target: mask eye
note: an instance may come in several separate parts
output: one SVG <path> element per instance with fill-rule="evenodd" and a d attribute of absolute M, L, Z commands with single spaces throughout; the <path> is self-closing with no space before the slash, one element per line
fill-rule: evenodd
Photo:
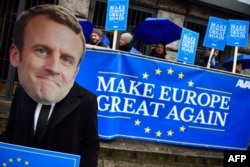
<path fill-rule="evenodd" d="M 68 65 L 74 65 L 75 63 L 74 59 L 72 57 L 68 56 L 63 56 L 61 59 L 63 63 L 63 64 Z"/>
<path fill-rule="evenodd" d="M 35 49 L 36 53 L 38 53 L 38 55 L 42 57 L 46 57 L 48 55 L 48 51 L 45 49 L 41 47 Z"/>

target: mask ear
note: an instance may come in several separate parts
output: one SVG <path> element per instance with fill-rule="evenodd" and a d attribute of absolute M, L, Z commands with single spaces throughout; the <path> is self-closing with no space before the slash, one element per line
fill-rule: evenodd
<path fill-rule="evenodd" d="M 9 57 L 10 55 L 10 61 L 12 65 L 12 66 L 17 67 L 19 65 L 20 59 L 20 54 L 19 49 L 15 46 L 17 45 L 12 44 L 10 48 L 10 52 Z"/>

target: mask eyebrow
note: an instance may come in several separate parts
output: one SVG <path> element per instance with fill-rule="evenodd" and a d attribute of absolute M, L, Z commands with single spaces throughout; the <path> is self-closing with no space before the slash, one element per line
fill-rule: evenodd
<path fill-rule="evenodd" d="M 52 49 L 46 45 L 42 44 L 36 44 L 32 46 L 32 49 L 41 48 L 42 48 L 49 52 L 50 54 L 52 51 Z"/>

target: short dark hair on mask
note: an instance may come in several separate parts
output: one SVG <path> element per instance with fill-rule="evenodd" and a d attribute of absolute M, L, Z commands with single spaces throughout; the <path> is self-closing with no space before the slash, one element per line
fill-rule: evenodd
<path fill-rule="evenodd" d="M 58 23 L 64 25 L 68 27 L 72 30 L 77 34 L 80 34 L 83 44 L 83 56 L 85 52 L 85 46 L 86 42 L 84 37 L 83 34 L 81 26 L 79 24 L 77 19 L 71 11 L 61 6 L 57 5 L 46 4 L 44 5 L 39 5 L 31 8 L 21 13 L 17 18 L 13 33 L 13 44 L 15 44 L 21 53 L 23 49 L 24 43 L 23 45 L 24 37 L 24 30 L 29 21 L 34 17 L 40 15 L 47 15 L 49 18 Z M 79 64 L 81 61 L 80 59 Z"/>

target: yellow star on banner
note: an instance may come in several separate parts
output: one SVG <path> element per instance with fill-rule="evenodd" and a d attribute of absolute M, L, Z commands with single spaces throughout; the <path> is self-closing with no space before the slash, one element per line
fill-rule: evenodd
<path fill-rule="evenodd" d="M 19 158 L 21 157 L 17 158 L 17 162 L 21 162 L 21 158 Z"/>
<path fill-rule="evenodd" d="M 9 158 L 9 162 L 12 163 L 13 161 L 13 159 L 11 158 Z"/>
<path fill-rule="evenodd" d="M 184 75 L 182 72 L 178 74 L 178 78 L 181 79 L 183 79 Z"/>
<path fill-rule="evenodd" d="M 143 79 L 148 79 L 149 75 L 145 72 L 145 73 L 141 75 L 143 75 Z"/>
<path fill-rule="evenodd" d="M 190 87 L 193 87 L 194 83 L 191 79 L 188 83 L 189 88 Z"/>
<path fill-rule="evenodd" d="M 138 126 L 139 126 L 141 122 L 138 118 L 135 122 L 135 125 Z"/>
<path fill-rule="evenodd" d="M 184 132 L 186 128 L 182 125 L 180 128 L 180 132 Z"/>
<path fill-rule="evenodd" d="M 156 133 L 157 138 L 158 137 L 161 137 L 162 133 L 159 129 Z"/>
<path fill-rule="evenodd" d="M 173 133 L 175 133 L 171 130 L 170 130 L 167 132 L 168 136 L 173 136 Z"/>
<path fill-rule="evenodd" d="M 144 128 L 145 132 L 146 133 L 150 133 L 151 129 L 149 127 L 145 127 L 147 128 Z"/>
<path fill-rule="evenodd" d="M 27 161 L 25 161 L 25 165 L 28 166 L 29 164 L 29 162 Z"/>
<path fill-rule="evenodd" d="M 167 70 L 169 75 L 172 75 L 174 71 L 173 72 L 172 68 L 170 68 Z"/>
<path fill-rule="evenodd" d="M 2 164 L 3 167 L 7 167 L 7 164 L 5 163 Z"/>
<path fill-rule="evenodd" d="M 158 69 L 155 70 L 155 74 L 158 75 L 160 75 L 162 71 L 158 68 Z"/>

